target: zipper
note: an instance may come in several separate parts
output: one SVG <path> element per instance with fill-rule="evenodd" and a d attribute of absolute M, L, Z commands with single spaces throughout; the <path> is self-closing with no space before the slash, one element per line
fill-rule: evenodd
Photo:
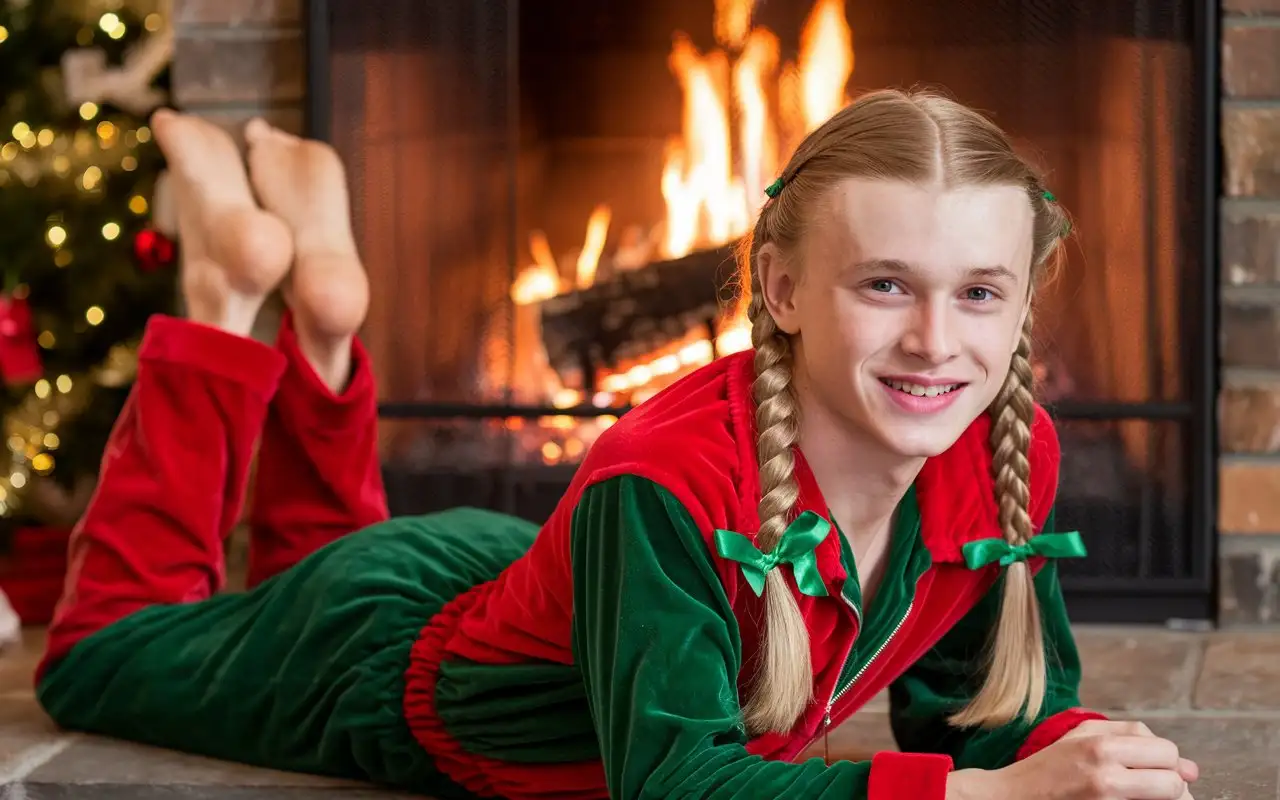
<path fill-rule="evenodd" d="M 811 747 L 819 737 L 827 735 L 831 724 L 831 714 L 836 703 L 847 691 L 853 687 L 875 661 L 885 650 L 905 624 L 914 608 L 914 597 L 909 603 L 905 612 L 895 627 L 867 661 L 843 688 L 836 686 L 827 704 L 819 734 L 814 736 L 804 749 Z M 861 615 L 853 605 L 844 598 L 859 618 L 859 631 L 861 634 Z"/>

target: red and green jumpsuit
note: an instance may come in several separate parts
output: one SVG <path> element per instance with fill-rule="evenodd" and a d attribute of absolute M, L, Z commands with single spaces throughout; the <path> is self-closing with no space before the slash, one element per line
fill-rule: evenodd
<path fill-rule="evenodd" d="M 956 730 L 945 721 L 976 689 L 983 650 L 997 613 L 1002 567 L 967 563 L 968 548 L 1000 545 L 984 417 L 946 453 L 929 460 L 899 509 L 886 576 L 872 606 L 864 611 L 850 548 L 838 531 L 802 454 L 798 460 L 800 515 L 817 544 L 783 570 L 808 624 L 816 699 L 789 733 L 750 737 L 739 708 L 760 649 L 762 605 L 747 564 L 759 500 L 748 353 L 719 359 L 627 414 L 592 448 L 559 506 L 542 528 L 501 514 L 467 508 L 388 520 L 377 455 L 375 385 L 366 353 L 357 343 L 351 385 L 336 397 L 310 372 L 287 320 L 274 347 L 185 321 L 157 316 L 145 334 L 136 386 L 108 444 L 96 497 L 72 536 L 69 576 L 37 677 L 39 701 L 62 726 L 263 766 L 369 780 L 441 798 L 793 798 L 942 800 L 948 770 L 965 767 L 998 768 L 1044 747 L 1093 714 L 1078 708 L 1079 667 L 1052 558 L 1034 557 L 1051 671 L 1041 720 L 989 730 Z M 887 686 L 899 747 L 868 762 L 800 760 L 806 748 Z M 258 446 L 248 593 L 222 594 L 224 536 L 240 516 L 254 448 Z M 1059 451 L 1052 424 L 1042 412 L 1033 425 L 1031 511 L 1037 526 L 1051 530 Z"/>

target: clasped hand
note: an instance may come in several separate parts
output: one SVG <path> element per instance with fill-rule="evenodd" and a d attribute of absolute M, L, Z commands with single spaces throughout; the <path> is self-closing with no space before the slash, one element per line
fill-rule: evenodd
<path fill-rule="evenodd" d="M 963 770 L 953 774 L 956 786 L 948 785 L 948 800 L 1079 800 L 1193 800 L 1188 785 L 1199 778 L 1198 765 L 1180 756 L 1177 745 L 1156 735 L 1143 723 L 1092 720 L 1083 723 L 1061 739 L 1032 756 L 1003 769 L 987 772 Z"/>

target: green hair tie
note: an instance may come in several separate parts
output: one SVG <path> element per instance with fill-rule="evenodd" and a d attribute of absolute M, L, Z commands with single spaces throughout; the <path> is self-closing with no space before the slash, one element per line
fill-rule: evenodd
<path fill-rule="evenodd" d="M 1045 200 L 1049 202 L 1056 202 L 1056 196 L 1050 191 L 1046 190 L 1041 194 Z"/>
<path fill-rule="evenodd" d="M 784 182 L 783 178 L 779 177 L 765 189 L 765 194 L 770 198 L 776 198 L 782 190 L 784 186 Z"/>

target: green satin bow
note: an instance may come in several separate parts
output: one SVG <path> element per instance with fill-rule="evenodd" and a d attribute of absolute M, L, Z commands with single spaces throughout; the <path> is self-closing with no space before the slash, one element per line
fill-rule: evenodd
<path fill-rule="evenodd" d="M 962 551 L 966 566 L 971 569 L 978 569 L 997 562 L 1002 568 L 1034 556 L 1052 558 L 1077 558 L 1086 556 L 1087 552 L 1079 532 L 1041 534 L 1033 537 L 1023 544 L 1012 545 L 1003 539 L 993 538 L 979 540 L 963 545 Z"/>
<path fill-rule="evenodd" d="M 786 528 L 776 546 L 768 553 L 761 552 L 749 538 L 733 531 L 717 529 L 714 536 L 717 549 L 721 556 L 739 563 L 746 581 L 758 597 L 763 593 L 766 575 L 781 564 L 791 564 L 799 591 L 806 595 L 816 597 L 827 596 L 828 592 L 818 569 L 815 550 L 831 531 L 831 523 L 813 511 L 804 511 Z"/>

